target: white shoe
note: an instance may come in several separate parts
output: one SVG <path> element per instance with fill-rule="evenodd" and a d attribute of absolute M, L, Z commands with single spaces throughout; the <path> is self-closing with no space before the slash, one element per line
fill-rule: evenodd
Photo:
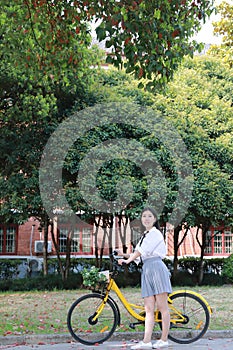
<path fill-rule="evenodd" d="M 142 341 L 140 341 L 140 342 L 132 346 L 131 347 L 132 350 L 147 349 L 152 349 L 152 344 L 151 342 L 147 343 L 145 343 Z"/>
<path fill-rule="evenodd" d="M 160 339 L 161 340 L 159 340 L 155 343 L 153 344 L 152 349 L 158 349 L 166 347 L 170 346 L 169 345 L 168 341 L 164 341 Z"/>

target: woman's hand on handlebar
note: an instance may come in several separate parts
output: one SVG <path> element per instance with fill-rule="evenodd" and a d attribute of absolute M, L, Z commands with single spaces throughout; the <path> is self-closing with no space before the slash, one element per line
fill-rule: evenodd
<path fill-rule="evenodd" d="M 127 256 L 127 260 L 125 259 L 120 259 L 118 260 L 118 264 L 122 265 L 123 264 L 129 264 L 140 257 L 141 255 L 142 254 L 138 251 L 136 251 L 132 254 Z"/>
<path fill-rule="evenodd" d="M 114 255 L 122 256 L 123 258 L 128 259 L 130 256 L 130 254 L 124 253 L 120 250 L 119 249 L 115 249 L 114 252 L 115 254 Z"/>
<path fill-rule="evenodd" d="M 122 266 L 122 265 L 127 264 L 127 260 L 123 259 L 119 259 L 118 262 L 118 264 Z"/>

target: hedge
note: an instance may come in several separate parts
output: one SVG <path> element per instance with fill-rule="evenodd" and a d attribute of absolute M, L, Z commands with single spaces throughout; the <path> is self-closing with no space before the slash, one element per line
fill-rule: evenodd
<path fill-rule="evenodd" d="M 82 287 L 82 278 L 80 272 L 84 267 L 89 268 L 95 264 L 95 259 L 81 258 L 72 258 L 71 261 L 70 275 L 66 282 L 62 281 L 59 271 L 59 265 L 57 259 L 49 259 L 48 262 L 50 272 L 48 276 L 43 276 L 42 270 L 36 277 L 17 278 L 19 265 L 22 264 L 22 260 L 4 259 L 0 259 L 0 290 L 4 291 L 13 290 L 11 291 L 30 290 L 76 289 Z M 220 258 L 204 259 L 204 272 L 203 285 L 220 285 L 233 282 L 233 256 L 226 258 Z M 164 261 L 171 273 L 171 278 L 173 286 L 196 286 L 198 279 L 197 278 L 200 266 L 200 259 L 190 257 L 179 259 L 178 272 L 175 276 L 173 273 L 173 265 L 171 260 L 165 259 Z M 120 287 L 133 286 L 140 286 L 141 267 L 133 263 L 123 271 L 119 266 L 119 273 L 116 280 Z M 109 259 L 103 259 L 102 270 L 106 270 L 110 268 L 110 263 Z"/>

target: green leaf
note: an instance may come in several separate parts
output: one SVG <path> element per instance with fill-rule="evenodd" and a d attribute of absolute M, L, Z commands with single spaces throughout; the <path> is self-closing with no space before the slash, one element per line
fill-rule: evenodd
<path fill-rule="evenodd" d="M 96 28 L 96 32 L 98 40 L 101 41 L 105 39 L 106 37 L 106 29 L 101 27 L 102 26 L 100 26 Z"/>
<path fill-rule="evenodd" d="M 155 9 L 154 12 L 154 18 L 158 20 L 161 18 L 161 11 L 159 9 Z"/>

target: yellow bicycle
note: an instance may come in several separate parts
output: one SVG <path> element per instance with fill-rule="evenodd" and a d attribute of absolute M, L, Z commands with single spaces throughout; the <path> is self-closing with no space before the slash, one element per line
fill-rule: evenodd
<path fill-rule="evenodd" d="M 145 323 L 145 311 L 143 306 L 137 305 L 129 302 L 125 297 L 117 285 L 114 279 L 118 272 L 119 265 L 114 257 L 113 260 L 113 271 L 111 272 L 109 281 L 101 291 L 95 291 L 82 296 L 73 303 L 68 311 L 67 322 L 69 331 L 74 339 L 79 342 L 86 345 L 93 345 L 97 343 L 102 343 L 109 339 L 117 328 L 121 323 L 121 317 L 118 305 L 114 299 L 110 296 L 110 292 L 114 291 L 130 315 L 138 321 L 129 325 L 134 329 L 136 325 Z M 210 306 L 203 296 L 193 291 L 187 290 L 179 290 L 172 293 L 168 296 L 168 303 L 171 317 L 170 326 L 169 339 L 177 343 L 184 344 L 192 343 L 199 339 L 204 335 L 208 328 L 212 311 Z M 155 314 L 155 322 L 159 324 L 160 329 L 162 329 L 162 321 L 160 312 L 156 309 Z"/>

